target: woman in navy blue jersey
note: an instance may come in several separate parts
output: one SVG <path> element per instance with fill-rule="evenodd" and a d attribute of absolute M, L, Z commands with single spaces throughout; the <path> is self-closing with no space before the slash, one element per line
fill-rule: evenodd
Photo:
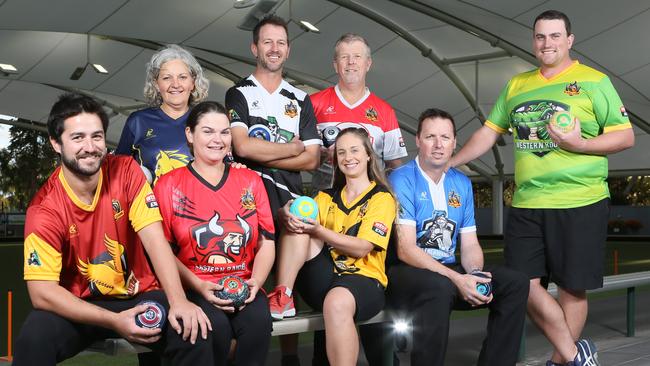
<path fill-rule="evenodd" d="M 196 59 L 188 51 L 177 45 L 169 45 L 156 52 L 147 65 L 144 97 L 151 107 L 132 113 L 127 120 L 115 153 L 133 156 L 141 165 L 150 183 L 155 183 L 160 176 L 176 168 L 185 166 L 192 158 L 184 136 L 185 123 L 191 107 L 205 99 L 208 94 L 209 83 Z"/>

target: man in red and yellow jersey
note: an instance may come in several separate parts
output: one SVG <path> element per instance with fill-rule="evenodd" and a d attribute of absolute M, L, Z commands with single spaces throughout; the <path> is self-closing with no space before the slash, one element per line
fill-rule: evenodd
<path fill-rule="evenodd" d="M 75 355 L 97 340 L 119 336 L 133 342 L 146 344 L 154 350 L 171 358 L 172 364 L 212 364 L 210 324 L 201 309 L 186 299 L 180 282 L 174 257 L 163 233 L 157 202 L 139 166 L 132 158 L 108 156 L 105 141 L 108 118 L 101 106 L 90 98 L 67 93 L 54 104 L 48 119 L 48 130 L 52 147 L 60 156 L 62 163 L 35 196 L 28 209 L 25 229 L 24 258 L 24 276 L 34 309 L 24 323 L 16 345 L 14 365 L 52 365 Z M 161 329 L 139 328 L 134 317 L 145 310 L 147 306 L 135 305 L 144 300 L 157 301 L 167 310 L 169 323 Z M 149 262 L 158 275 L 157 279 Z"/>

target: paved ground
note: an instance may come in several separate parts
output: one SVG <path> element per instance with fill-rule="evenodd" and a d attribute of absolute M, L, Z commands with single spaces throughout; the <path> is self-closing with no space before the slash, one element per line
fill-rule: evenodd
<path fill-rule="evenodd" d="M 643 291 L 637 291 L 636 312 L 636 336 L 629 338 L 625 336 L 626 328 L 626 298 L 624 294 L 616 297 L 590 299 L 590 314 L 584 334 L 594 340 L 599 350 L 599 357 L 603 366 L 650 366 L 650 292 L 647 288 Z M 445 364 L 451 366 L 464 366 L 475 365 L 477 359 L 487 320 L 485 316 L 452 320 L 449 347 Z M 527 323 L 526 332 L 526 358 L 518 366 L 533 366 L 544 365 L 551 352 L 551 347 L 543 336 L 531 323 Z M 302 366 L 310 365 L 311 355 L 311 347 L 304 346 L 299 349 Z M 280 357 L 278 350 L 272 350 L 269 356 L 267 366 L 278 366 Z M 410 365 L 408 353 L 398 354 L 402 366 Z M 357 365 L 368 365 L 362 355 Z"/>

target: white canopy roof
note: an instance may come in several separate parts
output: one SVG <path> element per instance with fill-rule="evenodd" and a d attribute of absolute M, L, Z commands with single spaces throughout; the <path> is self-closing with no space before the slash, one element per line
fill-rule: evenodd
<path fill-rule="evenodd" d="M 635 126 L 636 144 L 634 148 L 610 157 L 610 168 L 616 174 L 650 174 L 650 122 L 650 3 L 643 1 L 580 0 L 576 1 L 462 0 L 415 1 L 407 0 L 257 0 L 268 3 L 278 15 L 294 21 L 290 23 L 291 54 L 287 65 L 287 79 L 310 93 L 333 84 L 337 79 L 331 64 L 334 43 L 343 32 L 356 32 L 367 38 L 373 51 L 373 65 L 368 77 L 369 88 L 394 106 L 410 153 L 414 156 L 416 117 L 427 107 L 443 108 L 453 114 L 458 124 L 460 146 L 480 126 L 506 82 L 515 74 L 535 67 L 535 60 L 530 52 L 532 37 L 531 23 L 537 14 L 552 7 L 570 15 L 576 37 L 572 53 L 573 57 L 608 74 L 619 92 Z M 252 73 L 254 61 L 250 52 L 251 32 L 236 27 L 256 8 L 235 9 L 232 0 L 111 0 L 0 0 L 0 63 L 16 65 L 18 74 L 0 75 L 0 114 L 22 118 L 18 123 L 44 122 L 56 97 L 65 89 L 95 96 L 112 112 L 108 138 L 116 144 L 128 113 L 142 107 L 145 64 L 158 47 L 168 43 L 182 44 L 200 58 L 210 80 L 210 99 L 222 101 L 226 90 L 237 80 Z M 471 166 L 484 175 L 499 175 L 502 163 L 504 174 L 513 174 L 512 139 L 506 135 L 500 145 Z M 87 70 L 78 81 L 69 78 L 75 68 L 86 63 L 87 33 L 90 37 L 89 59 L 106 67 L 110 73 L 106 75 Z M 320 29 L 320 34 L 305 32 L 298 26 L 298 20 L 307 20 Z"/>

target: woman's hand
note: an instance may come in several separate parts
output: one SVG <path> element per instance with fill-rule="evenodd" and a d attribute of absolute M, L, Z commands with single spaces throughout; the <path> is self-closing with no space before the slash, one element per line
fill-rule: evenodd
<path fill-rule="evenodd" d="M 289 209 L 294 200 L 289 200 L 283 207 L 278 210 L 279 221 L 284 224 L 284 226 L 289 232 L 298 233 L 302 233 L 302 221 L 296 216 L 290 213 Z"/>
<path fill-rule="evenodd" d="M 223 286 L 217 284 L 209 281 L 202 281 L 200 287 L 199 292 L 207 301 L 211 303 L 218 308 L 225 312 L 232 313 L 236 310 L 234 307 L 231 300 L 226 300 L 218 298 L 215 294 L 215 291 L 221 291 L 223 288 Z"/>
<path fill-rule="evenodd" d="M 240 311 L 248 304 L 254 301 L 255 298 L 260 288 L 260 286 L 255 278 L 251 278 L 245 282 L 249 285 L 249 297 L 245 300 L 244 305 L 241 306 L 238 310 Z"/>

